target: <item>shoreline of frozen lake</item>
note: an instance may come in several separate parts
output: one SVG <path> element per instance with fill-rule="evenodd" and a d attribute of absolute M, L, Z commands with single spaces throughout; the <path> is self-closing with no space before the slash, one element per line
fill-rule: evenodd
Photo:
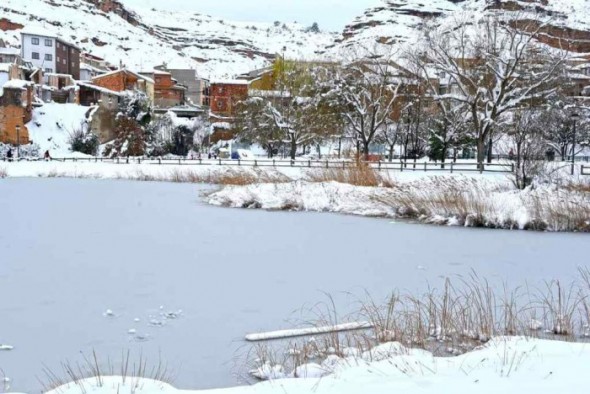
<path fill-rule="evenodd" d="M 89 355 L 94 348 L 101 358 L 117 361 L 126 348 L 157 363 L 160 356 L 177 375 L 175 387 L 197 389 L 229 386 L 238 382 L 232 377 L 232 361 L 245 333 L 288 328 L 289 312 L 323 299 L 322 291 L 335 295 L 339 309 L 345 313 L 351 302 L 344 292 L 362 293 L 366 288 L 378 299 L 396 288 L 422 291 L 428 282 L 438 285 L 442 277 L 469 273 L 472 269 L 490 280 L 537 284 L 550 279 L 570 280 L 587 260 L 585 234 L 557 234 L 464 229 L 394 223 L 388 220 L 329 214 L 235 210 L 211 207 L 199 199 L 200 185 L 103 180 L 9 178 L 0 181 L 0 206 L 5 207 L 0 221 L 5 230 L 0 234 L 0 320 L 10 323 L 0 326 L 0 342 L 14 346 L 13 350 L 0 353 L 0 366 L 12 380 L 12 390 L 34 392 L 40 390 L 34 376 L 41 377 L 44 364 L 57 371 L 62 360 L 81 361 L 80 352 Z M 166 318 L 167 313 L 180 311 L 178 318 Z"/>

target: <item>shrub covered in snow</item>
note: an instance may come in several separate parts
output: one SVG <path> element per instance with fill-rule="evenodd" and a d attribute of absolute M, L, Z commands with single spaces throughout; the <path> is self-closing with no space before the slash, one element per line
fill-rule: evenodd
<path fill-rule="evenodd" d="M 94 156 L 97 154 L 100 142 L 98 136 L 87 129 L 87 125 L 82 123 L 80 127 L 71 132 L 70 136 L 70 140 L 71 150 L 74 152 L 78 152 Z"/>

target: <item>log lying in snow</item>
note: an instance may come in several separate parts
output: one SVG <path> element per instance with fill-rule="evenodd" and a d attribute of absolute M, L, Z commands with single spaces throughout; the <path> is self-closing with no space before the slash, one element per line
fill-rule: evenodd
<path fill-rule="evenodd" d="M 261 333 L 248 334 L 245 338 L 248 342 L 253 342 L 273 340 L 282 339 L 305 336 L 331 333 L 366 329 L 370 329 L 374 327 L 374 325 L 368 322 L 354 322 L 350 323 L 347 323 L 330 326 L 314 327 L 299 329 L 284 330 Z"/>

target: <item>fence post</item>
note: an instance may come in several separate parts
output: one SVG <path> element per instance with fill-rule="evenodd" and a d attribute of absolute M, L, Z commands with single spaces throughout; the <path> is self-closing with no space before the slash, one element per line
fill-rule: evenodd
<path fill-rule="evenodd" d="M 575 173 L 575 164 L 572 163 L 571 166 L 571 175 L 573 176 Z"/>
<path fill-rule="evenodd" d="M 276 163 L 274 158 L 273 161 L 273 168 L 276 168 Z"/>
<path fill-rule="evenodd" d="M 126 160 L 126 164 L 129 164 L 129 156 L 127 156 Z"/>
<path fill-rule="evenodd" d="M 424 162 L 424 172 L 427 172 L 427 162 Z"/>
<path fill-rule="evenodd" d="M 161 157 L 158 157 L 158 164 L 161 165 L 162 164 Z"/>
<path fill-rule="evenodd" d="M 515 167 L 514 163 L 511 163 L 511 173 L 515 173 Z"/>
<path fill-rule="evenodd" d="M 254 161 L 254 166 L 257 167 L 258 165 L 257 164 L 257 160 Z"/>
<path fill-rule="evenodd" d="M 485 169 L 485 165 L 486 164 L 482 163 L 480 165 L 480 174 L 484 174 L 483 173 Z"/>
<path fill-rule="evenodd" d="M 219 164 L 221 167 L 222 162 L 221 164 L 221 158 L 217 159 L 219 160 Z"/>
<path fill-rule="evenodd" d="M 311 168 L 311 160 L 308 160 L 308 168 Z"/>
<path fill-rule="evenodd" d="M 452 161 L 450 164 L 450 173 L 453 173 L 454 171 L 454 164 Z"/>
<path fill-rule="evenodd" d="M 141 164 L 141 158 L 138 158 L 138 164 Z"/>
<path fill-rule="evenodd" d="M 241 166 L 241 159 L 238 159 L 238 166 Z"/>
<path fill-rule="evenodd" d="M 381 170 L 381 162 L 379 159 L 378 165 L 378 169 Z"/>
<path fill-rule="evenodd" d="M 329 162 L 330 161 L 326 160 L 326 168 L 329 168 Z"/>

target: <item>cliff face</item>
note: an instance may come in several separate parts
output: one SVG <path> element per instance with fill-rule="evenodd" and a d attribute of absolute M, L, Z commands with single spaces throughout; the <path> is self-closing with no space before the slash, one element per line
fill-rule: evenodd
<path fill-rule="evenodd" d="M 83 0 L 88 3 L 92 4 L 98 9 L 105 13 L 114 13 L 118 15 L 123 19 L 132 24 L 136 26 L 140 24 L 137 14 L 126 9 L 124 5 L 120 1 L 114 0 Z"/>
<path fill-rule="evenodd" d="M 590 0 L 420 0 L 383 0 L 382 5 L 369 9 L 345 28 L 338 45 L 345 47 L 353 47 L 357 45 L 392 44 L 411 41 L 423 34 L 423 28 L 426 23 L 440 24 L 446 19 L 462 15 L 467 15 L 474 20 L 489 15 L 496 15 L 516 27 L 529 31 L 538 31 L 537 40 L 555 48 L 565 48 L 573 52 L 583 53 L 590 52 Z"/>

